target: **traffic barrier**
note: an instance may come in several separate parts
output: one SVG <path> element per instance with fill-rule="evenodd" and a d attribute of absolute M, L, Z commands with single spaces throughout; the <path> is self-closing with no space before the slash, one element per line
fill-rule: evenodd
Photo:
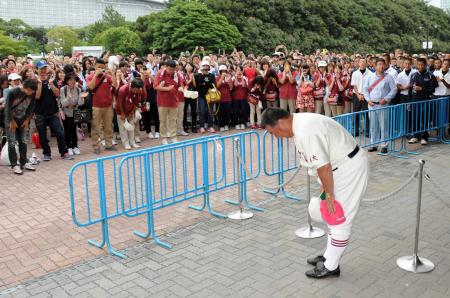
<path fill-rule="evenodd" d="M 265 176 L 277 176 L 277 185 L 283 185 L 276 190 L 264 189 L 264 192 L 274 195 L 281 194 L 283 197 L 294 200 L 299 200 L 299 198 L 287 192 L 284 186 L 285 178 L 285 173 L 293 170 L 299 168 L 299 162 L 293 139 L 283 138 L 277 138 L 265 131 L 263 135 L 262 145 L 263 155 L 263 165 Z"/>
<path fill-rule="evenodd" d="M 119 170 L 120 198 L 125 216 L 133 217 L 143 214 L 147 215 L 147 231 L 143 233 L 135 231 L 135 235 L 144 238 L 153 237 L 156 243 L 170 249 L 171 245 L 159 240 L 155 228 L 155 222 L 154 211 L 199 197 L 203 197 L 203 202 L 201 206 L 188 206 L 193 209 L 200 211 L 207 209 L 211 214 L 220 218 L 227 218 L 223 214 L 213 210 L 211 206 L 210 194 L 237 185 L 240 190 L 240 196 L 237 201 L 225 201 L 232 204 L 239 204 L 243 201 L 247 208 L 262 211 L 262 209 L 252 205 L 248 199 L 246 182 L 252 178 L 247 176 L 242 168 L 227 167 L 228 160 L 235 160 L 237 152 L 250 166 L 251 172 L 258 176 L 260 172 L 260 138 L 258 133 L 249 131 L 240 134 L 213 138 L 202 139 L 191 143 L 159 148 L 155 150 L 127 156 L 120 161 Z M 232 142 L 235 138 L 239 140 L 239 150 L 234 150 Z"/>
<path fill-rule="evenodd" d="M 204 139 L 217 138 L 217 135 L 212 135 L 200 139 L 188 140 L 174 144 L 166 145 L 159 147 L 141 149 L 136 151 L 119 154 L 111 156 L 102 157 L 92 160 L 83 161 L 75 164 L 70 170 L 68 176 L 72 218 L 75 225 L 79 227 L 86 227 L 101 223 L 101 241 L 88 240 L 88 244 L 101 248 L 106 245 L 107 249 L 114 255 L 124 258 L 124 255 L 114 250 L 110 242 L 108 221 L 124 215 L 124 211 L 120 200 L 119 185 L 118 166 L 122 158 L 135 154 L 152 151 L 158 148 L 169 148 L 176 145 L 181 146 Z"/>

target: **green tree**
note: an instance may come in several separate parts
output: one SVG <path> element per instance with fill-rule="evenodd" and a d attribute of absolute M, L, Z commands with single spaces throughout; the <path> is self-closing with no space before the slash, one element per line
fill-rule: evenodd
<path fill-rule="evenodd" d="M 115 27 L 119 27 L 130 26 L 132 23 L 127 22 L 124 16 L 118 12 L 110 5 L 106 6 L 101 19 L 92 24 L 78 30 L 79 35 L 80 39 L 81 39 L 87 42 L 91 42 L 95 39 L 97 35 L 111 28 Z"/>
<path fill-rule="evenodd" d="M 132 52 L 137 52 L 139 53 L 142 48 L 142 44 L 141 40 L 137 34 L 126 27 L 117 27 L 115 28 L 111 28 L 102 33 L 95 38 L 94 42 L 102 45 L 107 50 L 114 54 L 129 54 Z"/>
<path fill-rule="evenodd" d="M 154 43 L 155 29 L 157 23 L 160 22 L 160 13 L 152 13 L 145 16 L 138 17 L 132 28 L 132 30 L 138 34 L 142 42 L 143 46 L 142 52 L 151 52 Z"/>
<path fill-rule="evenodd" d="M 26 48 L 21 41 L 16 41 L 5 35 L 4 32 L 0 31 L 0 56 L 12 55 L 19 56 L 24 55 L 28 52 Z"/>
<path fill-rule="evenodd" d="M 241 35 L 235 25 L 230 25 L 226 18 L 222 15 L 215 13 L 202 3 L 195 1 L 175 1 L 165 10 L 154 17 L 150 18 L 149 26 L 142 35 L 148 40 L 152 41 L 152 46 L 156 48 L 161 48 L 164 52 L 175 53 L 193 48 L 198 45 L 204 46 L 207 51 L 218 51 L 219 49 L 232 50 L 240 41 Z"/>
<path fill-rule="evenodd" d="M 0 22 L 0 31 L 4 31 L 5 32 L 11 37 L 18 40 L 22 39 L 25 35 L 26 32 L 32 28 L 22 20 L 18 19 L 12 19 L 8 21 L 2 20 Z"/>
<path fill-rule="evenodd" d="M 64 55 L 65 54 L 71 53 L 73 46 L 80 45 L 80 41 L 77 39 L 77 35 L 75 31 L 68 27 L 61 26 L 57 27 L 54 27 L 47 32 L 46 36 L 49 41 L 45 49 L 49 52 L 61 47 L 63 48 Z"/>
<path fill-rule="evenodd" d="M 423 0 L 323 0 L 319 1 L 297 0 L 272 0 L 268 1 L 250 0 L 243 1 L 235 0 L 202 0 L 206 5 L 214 11 L 225 15 L 230 23 L 236 25 L 242 35 L 244 50 L 262 49 L 265 53 L 274 49 L 269 47 L 276 41 L 281 41 L 290 49 L 296 48 L 306 52 L 311 52 L 318 48 L 326 48 L 336 51 L 349 51 L 372 52 L 391 51 L 396 48 L 402 48 L 409 51 L 420 51 L 421 42 L 426 38 L 426 27 L 430 28 L 430 38 L 436 45 L 435 50 L 446 52 L 450 51 L 450 15 L 438 8 L 426 5 Z M 271 30 L 275 30 L 276 35 L 270 34 Z M 254 47 L 255 43 L 263 47 Z"/>

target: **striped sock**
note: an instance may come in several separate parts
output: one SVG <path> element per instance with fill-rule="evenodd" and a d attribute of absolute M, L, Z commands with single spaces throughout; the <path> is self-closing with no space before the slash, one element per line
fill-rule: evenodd
<path fill-rule="evenodd" d="M 339 262 L 341 257 L 342 256 L 349 241 L 348 239 L 344 240 L 340 240 L 332 238 L 329 236 L 331 238 L 330 245 L 328 246 L 325 254 L 327 255 L 326 260 L 324 264 L 327 269 L 331 271 L 335 270 L 339 266 Z"/>

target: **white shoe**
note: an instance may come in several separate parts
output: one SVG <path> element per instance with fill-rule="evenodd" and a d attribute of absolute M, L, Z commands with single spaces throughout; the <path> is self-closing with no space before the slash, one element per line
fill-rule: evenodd
<path fill-rule="evenodd" d="M 100 143 L 102 146 L 106 146 L 106 144 L 105 140 L 101 140 Z"/>
<path fill-rule="evenodd" d="M 156 132 L 155 135 L 155 139 L 159 139 L 160 137 L 160 136 L 159 132 Z"/>
<path fill-rule="evenodd" d="M 423 139 L 421 141 L 421 145 L 428 145 L 428 144 L 427 140 Z"/>
<path fill-rule="evenodd" d="M 229 125 L 225 126 L 224 130 L 227 131 L 229 130 L 229 126 L 227 126 Z"/>
<path fill-rule="evenodd" d="M 246 127 L 244 124 L 241 124 L 241 130 L 244 130 Z"/>
<path fill-rule="evenodd" d="M 76 155 L 80 155 L 81 153 L 82 152 L 78 149 L 80 148 L 74 147 L 73 149 L 73 153 Z"/>
<path fill-rule="evenodd" d="M 177 131 L 177 135 L 182 136 L 189 136 L 189 134 L 183 130 L 178 132 Z"/>
<path fill-rule="evenodd" d="M 225 130 L 225 128 L 224 127 L 220 127 L 220 132 L 224 132 Z"/>
<path fill-rule="evenodd" d="M 235 129 L 238 130 L 240 130 L 240 125 L 236 125 Z"/>
<path fill-rule="evenodd" d="M 135 143 L 130 146 L 133 148 L 140 148 L 141 146 Z"/>
<path fill-rule="evenodd" d="M 30 171 L 34 171 L 36 170 L 32 165 L 31 163 L 26 163 L 23 168 L 26 170 Z"/>
<path fill-rule="evenodd" d="M 21 168 L 19 168 L 21 167 L 17 165 L 12 168 L 14 174 L 21 175 L 23 174 L 23 172 Z"/>
<path fill-rule="evenodd" d="M 177 143 L 178 141 L 176 137 L 175 137 L 171 139 L 172 144 L 173 143 Z"/>
<path fill-rule="evenodd" d="M 72 148 L 68 148 L 68 154 L 71 156 L 75 155 L 74 154 L 74 152 Z"/>
<path fill-rule="evenodd" d="M 205 128 L 201 127 L 203 128 L 200 128 L 199 132 L 200 130 L 200 133 L 205 133 Z"/>
<path fill-rule="evenodd" d="M 213 127 L 209 127 L 211 128 L 208 128 L 208 132 L 213 133 L 215 132 L 215 129 Z"/>
<path fill-rule="evenodd" d="M 118 144 L 116 140 L 113 138 L 112 141 L 112 145 L 117 145 Z M 104 145 L 104 140 L 103 143 Z"/>
<path fill-rule="evenodd" d="M 163 138 L 162 141 L 162 145 L 167 145 L 168 143 L 168 142 L 167 138 Z"/>
<path fill-rule="evenodd" d="M 415 137 L 411 138 L 408 142 L 410 144 L 418 143 L 419 140 L 416 138 Z"/>
<path fill-rule="evenodd" d="M 129 144 L 125 144 L 124 147 L 126 150 L 131 150 L 131 146 Z"/>
<path fill-rule="evenodd" d="M 154 139 L 155 137 L 155 135 L 151 132 L 149 133 L 148 134 L 148 138 L 150 139 Z"/>
<path fill-rule="evenodd" d="M 141 143 L 140 137 L 135 137 L 135 142 L 137 143 Z"/>

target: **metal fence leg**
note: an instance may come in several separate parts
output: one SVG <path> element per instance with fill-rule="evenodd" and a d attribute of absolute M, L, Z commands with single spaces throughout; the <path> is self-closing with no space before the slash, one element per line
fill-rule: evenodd
<path fill-rule="evenodd" d="M 243 201 L 242 190 L 243 192 L 243 185 L 241 181 L 241 169 L 239 157 L 240 150 L 240 142 L 238 137 L 237 136 L 234 140 L 234 144 L 235 156 L 236 161 L 235 162 L 237 170 L 236 172 L 237 180 L 238 184 L 237 184 L 239 203 L 239 208 L 241 209 L 232 212 L 228 214 L 228 218 L 237 220 L 241 220 L 248 219 L 253 217 L 253 213 L 251 211 L 245 210 L 244 210 L 242 205 Z"/>
<path fill-rule="evenodd" d="M 418 194 L 418 198 L 416 218 L 416 226 L 414 246 L 414 252 L 412 256 L 407 256 L 401 257 L 397 259 L 397 265 L 404 270 L 409 271 L 415 273 L 424 273 L 432 271 L 435 267 L 433 263 L 427 259 L 418 257 L 418 247 L 419 235 L 420 221 L 421 205 L 422 191 L 423 173 L 423 169 L 425 162 L 424 160 L 419 160 L 419 173 Z"/>
<path fill-rule="evenodd" d="M 301 238 L 309 239 L 318 238 L 324 236 L 325 234 L 324 230 L 321 229 L 316 227 L 313 227 L 312 224 L 311 218 L 307 207 L 307 213 L 308 225 L 305 227 L 300 228 L 295 231 L 296 235 Z M 307 172 L 306 174 L 307 180 L 307 204 L 309 204 L 311 196 L 310 185 L 310 177 Z"/>
<path fill-rule="evenodd" d="M 147 231 L 146 233 L 142 233 L 138 231 L 133 232 L 135 235 L 144 239 L 149 239 L 152 235 L 155 242 L 155 243 L 165 248 L 171 249 L 172 245 L 169 244 L 160 240 L 157 235 L 156 232 L 154 225 L 153 217 L 151 212 L 147 212 Z"/>
<path fill-rule="evenodd" d="M 109 235 L 108 224 L 106 219 L 105 219 L 103 220 L 102 221 L 102 242 L 101 244 L 96 241 L 92 240 L 89 240 L 88 243 L 99 248 L 103 248 L 106 244 L 108 250 L 111 254 L 124 259 L 127 257 L 125 255 L 114 250 L 110 242 Z"/>

